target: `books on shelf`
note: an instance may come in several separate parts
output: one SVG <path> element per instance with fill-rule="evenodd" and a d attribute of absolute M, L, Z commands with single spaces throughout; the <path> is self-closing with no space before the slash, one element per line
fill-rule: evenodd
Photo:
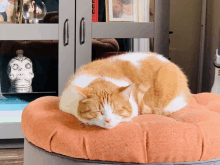
<path fill-rule="evenodd" d="M 99 9 L 98 8 L 99 0 L 92 0 L 92 22 L 98 22 L 98 11 Z"/>

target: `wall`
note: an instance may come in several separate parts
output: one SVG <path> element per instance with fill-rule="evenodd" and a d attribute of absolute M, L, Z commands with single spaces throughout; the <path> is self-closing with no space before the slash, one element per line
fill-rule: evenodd
<path fill-rule="evenodd" d="M 198 69 L 198 60 L 200 45 L 200 28 L 201 22 L 202 0 L 170 0 L 170 5 L 171 3 L 170 10 L 170 31 L 173 31 L 174 33 L 170 35 L 170 51 L 171 49 L 170 55 L 171 61 L 172 61 L 182 68 L 184 72 L 187 76 L 189 80 L 189 85 L 192 93 L 196 93 L 197 89 Z"/>
<path fill-rule="evenodd" d="M 202 88 L 202 92 L 210 92 L 213 84 L 214 78 L 214 71 L 215 69 L 213 65 L 214 56 L 216 53 L 216 49 L 218 49 L 218 42 L 220 19 L 220 4 L 219 0 L 208 0 L 207 3 L 207 13 L 206 32 L 206 36 L 205 47 L 204 51 L 205 51 L 204 55 L 203 74 Z"/>

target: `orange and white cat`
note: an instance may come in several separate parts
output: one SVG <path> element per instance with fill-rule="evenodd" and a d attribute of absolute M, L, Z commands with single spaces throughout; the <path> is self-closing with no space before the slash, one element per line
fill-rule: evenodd
<path fill-rule="evenodd" d="M 188 82 L 187 78 L 179 67 L 161 55 L 152 52 L 146 53 L 135 53 L 129 52 L 129 53 L 94 61 L 83 66 L 70 78 L 62 94 L 59 106 L 62 111 L 72 114 L 85 124 L 94 125 L 109 129 L 114 127 L 122 122 L 130 121 L 134 117 L 141 114 L 147 114 L 149 113 L 163 115 L 168 115 L 179 110 L 188 105 L 191 95 L 187 82 Z"/>

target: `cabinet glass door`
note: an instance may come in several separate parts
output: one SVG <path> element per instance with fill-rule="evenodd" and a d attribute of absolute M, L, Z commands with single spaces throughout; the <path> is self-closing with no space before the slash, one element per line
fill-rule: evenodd
<path fill-rule="evenodd" d="M 0 86 L 0 121 L 1 125 L 0 130 L 1 131 L 0 140 L 2 137 L 2 132 L 7 129 L 3 124 L 8 123 L 14 123 L 21 122 L 21 113 L 28 103 L 42 96 L 58 96 L 58 59 L 59 51 L 58 46 L 59 42 L 58 37 L 58 15 L 59 4 L 58 0 L 53 1 L 49 0 L 39 0 L 45 5 L 46 11 L 46 15 L 40 19 L 39 14 L 43 14 L 43 9 L 39 9 L 38 0 L 34 1 L 28 0 L 23 1 L 21 0 L 9 1 L 11 0 L 5 0 L 5 9 L 6 7 L 5 15 L 1 13 L 0 16 Z M 36 16 L 39 18 L 38 24 L 31 22 L 33 17 L 28 18 L 24 17 L 24 13 L 20 13 L 21 18 L 19 22 L 13 21 L 15 15 L 10 15 L 9 9 L 13 9 L 14 12 L 26 7 L 30 13 L 38 12 Z M 28 7 L 24 5 L 30 2 L 36 3 L 36 5 L 32 5 L 36 10 L 31 11 L 31 5 Z"/>

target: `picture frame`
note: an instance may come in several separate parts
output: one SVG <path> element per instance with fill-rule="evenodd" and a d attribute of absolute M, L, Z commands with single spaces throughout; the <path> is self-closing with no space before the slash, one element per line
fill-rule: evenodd
<path fill-rule="evenodd" d="M 0 15 L 0 24 L 4 24 L 17 23 L 22 23 L 22 5 L 19 4 L 24 2 L 22 1 L 24 0 L 2 0 L 0 3 L 1 10 Z"/>
<path fill-rule="evenodd" d="M 106 22 L 138 22 L 139 16 L 139 0 L 105 0 L 106 8 Z"/>

